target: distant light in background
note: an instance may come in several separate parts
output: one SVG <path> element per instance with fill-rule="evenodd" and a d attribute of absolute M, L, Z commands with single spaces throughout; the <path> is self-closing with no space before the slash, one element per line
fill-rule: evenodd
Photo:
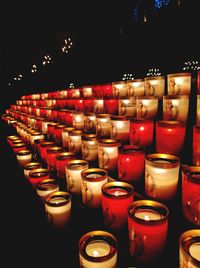
<path fill-rule="evenodd" d="M 186 71 L 191 71 L 200 70 L 200 66 L 198 61 L 196 60 L 191 60 L 184 63 L 183 71 L 188 70 Z"/>
<path fill-rule="evenodd" d="M 33 74 L 37 73 L 37 66 L 34 64 L 33 63 L 31 70 L 31 71 Z"/>
<path fill-rule="evenodd" d="M 69 86 L 69 88 L 74 88 L 74 83 L 70 83 Z"/>
<path fill-rule="evenodd" d="M 13 78 L 15 81 L 19 81 L 22 80 L 23 77 L 22 74 L 18 74 L 17 76 Z"/>
<path fill-rule="evenodd" d="M 123 74 L 122 80 L 134 80 L 133 74 Z"/>
<path fill-rule="evenodd" d="M 168 5 L 170 1 L 171 0 L 154 0 L 154 4 L 155 8 L 158 8 L 159 9 Z"/>
<path fill-rule="evenodd" d="M 159 69 L 155 68 L 150 68 L 152 69 L 149 69 L 146 75 L 147 76 L 161 76 L 161 73 Z"/>
<path fill-rule="evenodd" d="M 50 55 L 46 54 L 48 55 L 45 55 L 42 62 L 43 66 L 53 63 L 53 61 Z"/>
<path fill-rule="evenodd" d="M 8 82 L 8 86 L 11 86 L 13 84 L 9 83 Z"/>
<path fill-rule="evenodd" d="M 71 39 L 72 38 L 66 38 L 68 39 L 64 39 L 64 45 L 62 47 L 62 52 L 67 54 L 71 49 L 73 45 L 73 43 Z"/>

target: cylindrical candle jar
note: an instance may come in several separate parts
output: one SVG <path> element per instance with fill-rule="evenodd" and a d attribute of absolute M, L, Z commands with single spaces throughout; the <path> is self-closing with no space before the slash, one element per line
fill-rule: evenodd
<path fill-rule="evenodd" d="M 148 154 L 146 155 L 145 164 L 145 192 L 148 197 L 162 201 L 167 201 L 172 200 L 175 196 L 177 191 L 179 175 L 180 163 L 180 159 L 177 157 L 172 155 L 162 154 Z"/>
<path fill-rule="evenodd" d="M 120 98 L 118 101 L 118 114 L 121 115 L 125 116 L 126 115 L 134 117 L 136 116 L 136 98 L 134 97 L 130 97 L 128 98 Z"/>
<path fill-rule="evenodd" d="M 49 223 L 56 228 L 64 228 L 68 223 L 70 219 L 72 202 L 71 201 L 71 194 L 67 192 L 63 191 L 57 191 L 50 193 L 45 199 L 45 209 Z"/>
<path fill-rule="evenodd" d="M 142 96 L 146 95 L 144 93 L 144 79 L 136 79 L 128 81 L 127 80 L 128 94 L 129 97 L 134 96 Z"/>
<path fill-rule="evenodd" d="M 15 135 L 10 135 L 12 136 L 7 136 L 7 141 L 10 146 L 12 146 L 12 141 L 20 139 L 19 138 L 19 136 Z"/>
<path fill-rule="evenodd" d="M 129 183 L 133 184 L 140 180 L 143 176 L 144 175 L 145 157 L 145 148 L 141 146 L 133 145 L 124 145 L 119 147 L 118 152 L 118 176 L 121 181 L 125 181 Z"/>
<path fill-rule="evenodd" d="M 192 161 L 193 165 L 200 165 L 200 125 L 194 125 L 193 128 L 193 138 L 192 142 L 193 148 L 193 154 Z"/>
<path fill-rule="evenodd" d="M 98 168 L 89 168 L 82 171 L 81 174 L 82 181 L 81 185 L 82 199 L 83 204 L 89 207 L 94 208 L 100 208 L 102 204 L 102 193 L 101 189 L 102 185 L 103 185 L 108 182 L 108 174 L 106 170 Z"/>
<path fill-rule="evenodd" d="M 83 133 L 82 130 L 73 130 L 68 133 L 69 143 L 69 150 L 70 152 L 74 152 L 77 156 L 80 156 L 82 152 L 82 137 Z"/>
<path fill-rule="evenodd" d="M 181 95 L 177 96 L 163 96 L 163 120 L 171 120 L 178 121 L 182 122 L 187 123 L 189 107 L 189 96 L 187 95 Z"/>
<path fill-rule="evenodd" d="M 63 129 L 62 132 L 62 146 L 67 149 L 69 149 L 69 134 L 68 136 L 69 131 L 75 130 L 75 128 L 73 127 L 67 127 Z"/>
<path fill-rule="evenodd" d="M 30 171 L 35 170 L 33 169 L 38 169 L 42 168 L 42 164 L 38 162 L 29 162 L 31 163 L 27 163 L 24 167 L 24 175 L 28 180 L 29 176 Z"/>
<path fill-rule="evenodd" d="M 56 191 L 59 191 L 59 186 L 55 180 L 53 179 L 47 179 L 42 181 L 36 185 L 36 191 L 39 197 L 40 196 L 43 201 L 45 197 L 49 194 Z"/>
<path fill-rule="evenodd" d="M 38 139 L 45 139 L 45 137 L 43 133 L 41 132 L 36 132 L 38 131 L 31 133 L 30 136 L 30 144 L 33 149 L 34 145 L 34 141 Z"/>
<path fill-rule="evenodd" d="M 128 183 L 119 181 L 115 181 L 113 182 L 109 182 L 105 183 L 102 187 L 102 208 L 104 223 L 107 226 L 114 229 L 119 229 L 124 227 L 127 223 L 128 213 L 127 213 L 129 205 L 133 202 L 134 194 L 134 190 L 133 186 Z"/>
<path fill-rule="evenodd" d="M 98 140 L 98 153 L 99 167 L 107 170 L 109 173 L 110 174 L 117 172 L 118 164 L 118 148 L 121 144 L 122 143 L 118 140 L 114 139 L 102 139 Z"/>
<path fill-rule="evenodd" d="M 180 235 L 179 242 L 179 262 L 180 268 L 196 268 L 200 267 L 200 229 L 191 229 L 184 232 Z"/>
<path fill-rule="evenodd" d="M 20 150 L 27 150 L 27 146 L 26 143 L 22 142 L 18 143 L 12 146 L 13 151 L 16 155 Z"/>
<path fill-rule="evenodd" d="M 181 152 L 184 144 L 186 128 L 185 129 L 185 125 L 183 122 L 173 121 L 168 121 L 162 120 L 156 122 L 156 152 L 160 153 L 164 153 L 174 155 L 179 155 Z"/>
<path fill-rule="evenodd" d="M 85 114 L 84 115 L 84 127 L 83 129 L 85 133 L 93 134 L 96 133 L 96 114 L 94 113 L 87 113 Z"/>
<path fill-rule="evenodd" d="M 29 178 L 28 178 L 31 184 L 32 184 L 35 188 L 37 184 L 42 181 L 46 179 L 49 179 L 50 177 L 50 171 L 48 169 L 42 168 L 38 168 L 40 169 L 35 169 L 30 171 L 29 174 Z"/>
<path fill-rule="evenodd" d="M 159 257 L 162 253 L 164 249 L 166 243 L 168 228 L 168 216 L 169 212 L 167 207 L 162 203 L 150 200 L 139 200 L 133 202 L 128 209 L 128 219 L 129 245 L 129 253 L 136 259 L 142 262 L 150 262 L 154 260 Z"/>
<path fill-rule="evenodd" d="M 54 139 L 57 144 L 62 144 L 62 132 L 64 128 L 65 130 L 66 126 L 67 125 L 61 124 L 60 124 L 56 126 L 55 129 L 54 135 Z"/>
<path fill-rule="evenodd" d="M 184 217 L 190 222 L 191 222 L 195 225 L 200 227 L 200 166 L 189 166 L 185 173 L 186 174 L 182 174 L 182 208 Z"/>
<path fill-rule="evenodd" d="M 79 252 L 80 266 L 87 268 L 92 268 L 96 267 L 101 268 L 116 268 L 117 266 L 117 257 L 118 243 L 115 237 L 111 234 L 107 232 L 98 230 L 96 231 L 88 232 L 79 239 Z"/>
<path fill-rule="evenodd" d="M 84 124 L 84 119 L 83 112 L 74 112 L 72 115 L 72 126 L 76 129 L 83 130 Z"/>
<path fill-rule="evenodd" d="M 23 167 L 28 163 L 31 162 L 32 158 L 32 152 L 29 150 L 19 150 L 21 151 L 17 152 L 16 157 L 20 166 Z"/>
<path fill-rule="evenodd" d="M 104 98 L 104 112 L 108 114 L 112 114 L 114 115 L 116 114 L 117 116 L 118 112 L 118 98 L 108 97 L 110 98 L 106 97 L 108 98 Z"/>
<path fill-rule="evenodd" d="M 196 114 L 196 124 L 199 125 L 200 123 L 200 95 L 197 95 L 197 99 Z"/>
<path fill-rule="evenodd" d="M 83 112 L 86 113 L 93 112 L 94 103 L 94 99 L 92 98 L 84 98 L 83 101 Z"/>
<path fill-rule="evenodd" d="M 94 99 L 93 104 L 93 109 L 94 113 L 99 114 L 104 113 L 104 99 L 103 98 L 101 99 Z"/>
<path fill-rule="evenodd" d="M 151 119 L 145 119 L 131 118 L 130 123 L 130 129 L 129 136 L 130 144 L 135 145 L 145 146 L 149 146 L 153 143 L 154 133 L 154 121 Z"/>
<path fill-rule="evenodd" d="M 92 87 L 83 87 L 83 97 L 86 98 L 92 97 L 93 95 L 92 91 Z"/>
<path fill-rule="evenodd" d="M 111 126 L 110 135 L 112 139 L 116 139 L 120 140 L 122 144 L 127 144 L 129 143 L 129 139 L 130 123 L 130 119 L 128 117 L 124 116 L 119 116 L 120 115 L 116 116 L 111 116 Z"/>
<path fill-rule="evenodd" d="M 59 123 L 53 122 L 49 122 L 47 125 L 48 139 L 52 141 L 54 141 L 54 137 L 55 129 L 56 126 L 60 124 Z"/>
<path fill-rule="evenodd" d="M 158 109 L 158 97 L 148 96 L 145 96 L 141 97 L 136 97 L 136 110 L 137 118 L 149 118 L 154 119 L 156 117 Z"/>
<path fill-rule="evenodd" d="M 57 145 L 55 144 L 57 143 L 48 141 L 46 142 L 42 142 L 40 146 L 40 153 L 43 165 L 47 165 L 47 149 L 51 148 L 49 147 L 54 147 Z"/>
<path fill-rule="evenodd" d="M 165 89 L 165 77 L 163 76 L 158 76 L 156 77 L 145 77 L 144 81 L 145 95 L 148 96 L 156 96 L 160 98 L 164 95 Z"/>
<path fill-rule="evenodd" d="M 191 73 L 177 73 L 173 74 L 168 74 L 167 77 L 167 89 L 168 95 L 190 95 L 191 87 Z"/>
<path fill-rule="evenodd" d="M 77 159 L 76 158 L 76 157 L 74 153 L 72 152 L 61 152 L 56 155 L 56 164 L 57 178 L 60 179 L 66 179 L 65 171 L 65 167 L 69 161 Z"/>
<path fill-rule="evenodd" d="M 67 191 L 68 191 L 74 194 L 81 195 L 81 180 L 82 182 L 81 173 L 82 171 L 89 168 L 89 164 L 87 161 L 78 159 L 76 160 L 69 161 L 65 167 L 66 181 L 67 187 Z"/>
<path fill-rule="evenodd" d="M 108 114 L 98 114 L 100 115 L 96 115 L 96 133 L 99 139 L 106 138 L 110 138 L 110 134 L 111 122 L 110 115 Z"/>
<path fill-rule="evenodd" d="M 112 82 L 112 86 L 113 94 L 114 97 L 127 97 L 128 95 L 128 91 L 127 82 L 125 81 L 121 81 L 117 82 Z"/>
<path fill-rule="evenodd" d="M 53 147 L 48 148 L 46 152 L 47 152 L 47 166 L 48 170 L 52 172 L 56 172 L 56 155 L 65 151 L 65 149 L 61 147 L 57 146 L 53 146 Z"/>
<path fill-rule="evenodd" d="M 89 162 L 96 162 L 98 159 L 98 146 L 97 135 L 95 134 L 84 134 L 82 137 L 82 159 L 83 159 Z"/>

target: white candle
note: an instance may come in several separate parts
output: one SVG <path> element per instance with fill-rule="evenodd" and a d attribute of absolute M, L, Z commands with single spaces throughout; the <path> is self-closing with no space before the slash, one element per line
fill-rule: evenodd
<path fill-rule="evenodd" d="M 152 220 L 158 220 L 162 219 L 162 215 L 155 211 L 150 209 L 138 209 L 135 213 L 135 217 L 136 217 L 143 220 L 147 221 Z"/>
<path fill-rule="evenodd" d="M 93 109 L 95 113 L 100 114 L 98 113 L 103 113 L 104 111 L 104 100 L 102 99 L 94 99 L 93 105 Z"/>
<path fill-rule="evenodd" d="M 193 243 L 189 248 L 189 252 L 192 257 L 199 261 L 200 261 L 200 242 L 196 242 L 198 243 Z"/>
<path fill-rule="evenodd" d="M 96 132 L 99 138 L 110 138 L 110 132 L 111 124 L 110 115 L 108 114 L 103 114 L 105 115 L 100 115 L 98 116 L 97 114 L 96 119 Z"/>
<path fill-rule="evenodd" d="M 77 153 L 81 153 L 82 149 L 82 130 L 76 130 L 69 132 L 68 136 L 69 140 L 69 151 L 72 152 Z"/>
<path fill-rule="evenodd" d="M 128 144 L 129 142 L 129 136 L 130 124 L 130 120 L 126 120 L 125 116 L 124 118 L 123 116 L 121 120 L 120 119 L 120 115 L 118 120 L 117 117 L 111 116 L 111 130 L 110 134 L 111 138 L 117 139 L 121 141 L 122 144 Z"/>
<path fill-rule="evenodd" d="M 158 106 L 158 98 L 156 97 L 146 96 L 148 97 L 137 97 L 136 100 L 136 108 L 137 118 L 150 118 L 154 119 L 157 114 Z"/>
<path fill-rule="evenodd" d="M 83 96 L 84 98 L 91 97 L 92 97 L 92 88 L 90 87 L 83 87 Z"/>
<path fill-rule="evenodd" d="M 31 151 L 27 150 L 22 150 L 18 152 L 16 156 L 19 164 L 22 168 L 23 167 L 27 164 L 31 162 L 32 158 L 32 154 Z"/>
<path fill-rule="evenodd" d="M 79 129 L 82 130 L 84 126 L 84 118 L 83 113 L 73 113 L 72 116 L 72 124 L 75 129 Z"/>
<path fill-rule="evenodd" d="M 47 179 L 45 180 L 44 180 L 36 185 L 36 191 L 39 196 L 43 199 L 49 194 L 56 191 L 59 191 L 59 186 L 54 179 Z"/>
<path fill-rule="evenodd" d="M 110 248 L 109 244 L 104 241 L 100 240 L 95 240 L 97 241 L 94 241 L 90 243 L 86 246 L 86 252 L 89 256 L 96 257 L 102 257 L 108 255 L 110 252 Z"/>

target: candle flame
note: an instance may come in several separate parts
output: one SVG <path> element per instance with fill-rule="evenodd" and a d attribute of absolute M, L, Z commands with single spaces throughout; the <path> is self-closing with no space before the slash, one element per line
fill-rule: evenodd
<path fill-rule="evenodd" d="M 168 132 L 171 132 L 172 130 L 173 129 L 168 129 Z"/>
<path fill-rule="evenodd" d="M 145 215 L 144 218 L 144 220 L 149 221 L 150 219 L 148 215 Z"/>
<path fill-rule="evenodd" d="M 140 131 L 143 131 L 144 129 L 144 127 L 142 125 L 140 128 Z"/>
<path fill-rule="evenodd" d="M 93 256 L 95 257 L 99 257 L 99 252 L 96 250 L 93 251 Z"/>

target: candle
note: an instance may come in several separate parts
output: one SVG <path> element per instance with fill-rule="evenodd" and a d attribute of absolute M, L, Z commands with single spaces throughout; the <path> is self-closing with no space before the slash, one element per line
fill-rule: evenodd
<path fill-rule="evenodd" d="M 140 97 L 136 97 L 136 117 L 139 118 L 149 118 L 153 119 L 157 116 L 158 106 L 158 97 L 148 96 L 144 96 Z"/>
<path fill-rule="evenodd" d="M 183 170 L 182 177 L 182 209 L 184 217 L 190 222 L 194 224 L 195 225 L 200 227 L 200 214 L 199 205 L 200 185 L 200 167 L 198 166 L 189 166 Z"/>
<path fill-rule="evenodd" d="M 128 215 L 127 213 L 128 207 L 133 201 L 134 190 L 132 186 L 130 184 L 123 182 L 116 181 L 114 182 L 109 182 L 105 183 L 102 187 L 102 209 L 104 221 L 104 224 L 109 227 L 115 229 L 119 229 L 124 227 L 127 223 L 127 219 Z"/>
<path fill-rule="evenodd" d="M 68 149 L 69 145 L 69 134 L 68 136 L 69 131 L 75 130 L 75 128 L 71 127 L 67 127 L 63 129 L 62 130 L 62 146 L 67 149 Z"/>
<path fill-rule="evenodd" d="M 57 178 L 61 179 L 65 179 L 66 178 L 65 173 L 65 167 L 69 161 L 77 159 L 76 158 L 76 157 L 74 153 L 72 152 L 63 152 L 59 153 L 55 156 L 56 160 L 56 166 L 57 174 Z"/>
<path fill-rule="evenodd" d="M 88 134 L 96 133 L 96 117 L 95 113 L 86 113 L 88 114 L 84 114 L 84 127 L 83 129 L 85 133 L 90 133 Z"/>
<path fill-rule="evenodd" d="M 196 114 L 196 124 L 199 125 L 200 123 L 200 95 L 197 95 L 197 99 Z"/>
<path fill-rule="evenodd" d="M 160 153 L 164 153 L 174 155 L 179 155 L 181 152 L 184 144 L 186 128 L 185 129 L 185 125 L 183 122 L 171 121 L 166 121 L 162 120 L 156 122 L 156 152 Z"/>
<path fill-rule="evenodd" d="M 83 101 L 83 112 L 86 113 L 93 112 L 94 103 L 94 99 L 92 98 L 84 98 Z"/>
<path fill-rule="evenodd" d="M 69 140 L 68 147 L 69 145 L 69 150 L 70 152 L 74 152 L 77 156 L 80 156 L 82 151 L 82 139 L 83 131 L 81 130 L 71 130 L 73 131 L 69 131 L 68 136 Z"/>
<path fill-rule="evenodd" d="M 196 268 L 200 267 L 200 229 L 191 229 L 182 233 L 179 238 L 179 267 L 182 268 L 187 267 Z"/>
<path fill-rule="evenodd" d="M 30 150 L 21 150 L 19 151 L 18 151 L 16 156 L 19 164 L 22 168 L 23 167 L 28 163 L 31 162 L 32 158 L 32 154 Z"/>
<path fill-rule="evenodd" d="M 82 200 L 83 204 L 89 207 L 94 208 L 100 208 L 102 203 L 102 193 L 101 188 L 108 180 L 108 174 L 106 170 L 98 168 L 89 168 L 81 172 L 82 183 L 81 184 Z"/>
<path fill-rule="evenodd" d="M 112 86 L 113 94 L 114 97 L 127 97 L 128 95 L 128 89 L 127 82 L 125 81 L 121 81 L 117 82 L 112 82 Z"/>
<path fill-rule="evenodd" d="M 48 148 L 46 152 L 47 166 L 48 170 L 54 173 L 55 171 L 56 173 L 56 155 L 65 151 L 65 149 L 61 147 L 57 146 L 53 146 L 53 147 Z"/>
<path fill-rule="evenodd" d="M 191 87 L 191 73 L 177 73 L 173 74 L 168 74 L 167 77 L 167 87 L 168 95 L 190 95 Z"/>
<path fill-rule="evenodd" d="M 128 93 L 129 98 L 131 96 L 143 96 L 145 95 L 144 90 L 144 79 L 136 79 L 128 81 L 127 80 Z"/>
<path fill-rule="evenodd" d="M 111 124 L 110 115 L 108 114 L 98 114 L 100 115 L 96 115 L 96 133 L 98 137 L 98 138 L 102 139 L 100 138 L 110 138 L 110 132 Z"/>
<path fill-rule="evenodd" d="M 54 141 L 54 137 L 55 129 L 56 126 L 60 124 L 59 123 L 53 122 L 49 122 L 47 125 L 47 132 L 48 138 L 50 141 Z"/>
<path fill-rule="evenodd" d="M 43 165 L 46 166 L 47 166 L 47 149 L 50 149 L 48 148 L 56 146 L 56 143 L 55 142 L 51 142 L 47 141 L 48 142 L 42 142 L 40 146 L 40 153 Z"/>
<path fill-rule="evenodd" d="M 76 99 L 75 102 L 75 110 L 78 111 L 83 111 L 83 99 Z"/>
<path fill-rule="evenodd" d="M 38 162 L 29 162 L 31 163 L 27 163 L 24 167 L 24 174 L 25 178 L 27 178 L 28 180 L 29 176 L 30 171 L 31 171 L 35 169 L 39 169 L 42 168 L 42 164 Z"/>
<path fill-rule="evenodd" d="M 193 133 L 192 138 L 193 136 L 192 143 L 192 161 L 193 165 L 200 165 L 200 125 L 194 125 L 193 128 Z"/>
<path fill-rule="evenodd" d="M 98 159 L 98 146 L 97 135 L 95 134 L 84 134 L 82 137 L 82 159 L 86 160 L 87 161 L 95 163 Z"/>
<path fill-rule="evenodd" d="M 168 216 L 169 212 L 167 207 L 163 204 L 159 202 L 148 200 L 139 200 L 131 203 L 128 208 L 128 219 L 129 245 L 129 251 L 132 256 L 137 260 L 144 262 L 150 262 L 157 259 L 163 251 L 164 247 L 166 243 L 168 226 Z"/>
<path fill-rule="evenodd" d="M 30 134 L 30 144 L 33 149 L 34 146 L 34 141 L 38 139 L 45 139 L 45 137 L 43 133 L 37 131 L 35 132 Z"/>
<path fill-rule="evenodd" d="M 38 196 L 40 196 L 43 201 L 45 197 L 52 192 L 57 191 L 59 191 L 59 186 L 55 180 L 53 179 L 47 179 L 45 180 L 44 180 L 40 182 L 36 185 L 36 194 L 37 192 Z"/>
<path fill-rule="evenodd" d="M 118 114 L 121 115 L 128 115 L 134 117 L 136 116 L 136 98 L 134 97 L 131 97 L 127 98 L 122 98 L 118 100 Z"/>
<path fill-rule="evenodd" d="M 93 95 L 92 91 L 92 87 L 83 87 L 83 97 L 86 98 L 94 96 Z"/>
<path fill-rule="evenodd" d="M 133 184 L 138 181 L 142 178 L 144 173 L 145 153 L 144 147 L 133 145 L 124 145 L 118 148 L 118 176 L 121 181 L 125 181 L 129 183 Z"/>
<path fill-rule="evenodd" d="M 175 196 L 177 191 L 179 175 L 180 163 L 180 159 L 177 157 L 172 155 L 162 154 L 148 154 L 146 155 L 145 164 L 145 191 L 146 195 L 154 199 L 156 199 L 162 201 L 167 201 L 172 200 Z"/>
<path fill-rule="evenodd" d="M 88 161 L 76 159 L 78 160 L 73 160 L 69 161 L 65 167 L 66 181 L 67 187 L 67 191 L 77 195 L 81 195 L 81 180 L 82 182 L 81 172 L 89 167 Z"/>
<path fill-rule="evenodd" d="M 146 96 L 156 96 L 160 98 L 164 95 L 165 87 L 165 77 L 163 76 L 158 76 L 156 77 L 145 77 L 144 81 L 145 93 Z"/>
<path fill-rule="evenodd" d="M 29 172 L 29 178 L 28 178 L 30 182 L 33 186 L 35 188 L 37 184 L 46 179 L 49 179 L 50 177 L 50 171 L 48 169 L 42 168 L 37 168 L 39 169 L 34 169 Z"/>
<path fill-rule="evenodd" d="M 82 130 L 84 126 L 84 119 L 83 112 L 74 112 L 72 115 L 72 126 L 76 129 Z"/>
<path fill-rule="evenodd" d="M 104 108 L 105 113 L 110 114 L 114 114 L 112 115 L 116 114 L 117 116 L 118 112 L 118 99 L 116 98 L 106 97 L 108 98 L 104 98 Z"/>
<path fill-rule="evenodd" d="M 61 124 L 60 124 L 56 126 L 55 129 L 54 135 L 54 139 L 57 144 L 62 144 L 62 132 L 64 128 L 65 130 L 66 126 L 67 125 Z"/>
<path fill-rule="evenodd" d="M 97 230 L 99 231 L 95 231 L 89 232 L 82 236 L 79 240 L 79 253 L 80 265 L 86 268 L 91 268 L 95 267 L 104 268 L 116 268 L 117 266 L 117 255 L 118 243 L 115 237 L 111 234 L 107 232 Z"/>
<path fill-rule="evenodd" d="M 128 144 L 129 142 L 129 138 L 130 122 L 129 118 L 125 116 L 111 116 L 111 127 L 110 134 L 111 138 L 120 140 L 122 144 Z"/>
<path fill-rule="evenodd" d="M 70 219 L 71 211 L 71 194 L 67 192 L 63 191 L 57 191 L 50 193 L 45 199 L 45 209 L 49 223 L 56 228 L 61 229 L 59 228 L 63 228 L 66 226 Z"/>
<path fill-rule="evenodd" d="M 93 104 L 94 105 L 93 108 L 94 113 L 99 114 L 104 113 L 104 99 L 94 99 Z"/>

